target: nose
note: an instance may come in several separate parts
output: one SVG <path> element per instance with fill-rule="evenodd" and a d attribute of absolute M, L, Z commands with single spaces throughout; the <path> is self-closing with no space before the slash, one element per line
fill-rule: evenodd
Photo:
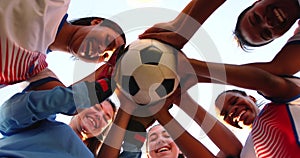
<path fill-rule="evenodd" d="M 95 119 L 99 122 L 97 123 L 101 123 L 102 117 L 103 119 L 104 114 L 102 110 L 98 111 L 96 111 L 94 118 L 95 116 Z"/>
<path fill-rule="evenodd" d="M 159 138 L 157 142 L 157 145 L 165 143 L 165 142 L 164 138 Z"/>
<path fill-rule="evenodd" d="M 100 121 L 101 120 L 101 116 L 103 115 L 99 114 L 100 113 L 99 111 L 97 115 L 96 113 L 95 119 L 96 117 L 96 120 Z"/>
<path fill-rule="evenodd" d="M 241 98 L 237 100 L 236 105 L 238 105 L 242 104 L 242 105 L 247 103 L 248 102 L 248 98 L 244 97 L 241 97 Z"/>

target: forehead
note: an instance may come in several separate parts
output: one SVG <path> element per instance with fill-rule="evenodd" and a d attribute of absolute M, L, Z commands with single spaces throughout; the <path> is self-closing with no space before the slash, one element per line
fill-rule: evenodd
<path fill-rule="evenodd" d="M 152 127 L 148 133 L 149 133 L 149 136 L 153 135 L 151 134 L 156 134 L 161 133 L 166 130 L 162 127 L 164 126 L 158 125 L 153 127 Z"/>
<path fill-rule="evenodd" d="M 223 109 L 227 107 L 231 98 L 236 97 L 243 97 L 242 95 L 236 92 L 224 92 L 226 93 L 222 93 L 216 100 L 216 106 L 219 110 Z"/>
<path fill-rule="evenodd" d="M 104 101 L 100 104 L 96 104 L 97 107 L 100 108 L 101 108 L 102 105 L 102 110 L 107 113 L 111 115 L 111 118 L 114 114 L 114 111 L 112 105 L 111 106 L 110 102 L 106 101 Z"/>

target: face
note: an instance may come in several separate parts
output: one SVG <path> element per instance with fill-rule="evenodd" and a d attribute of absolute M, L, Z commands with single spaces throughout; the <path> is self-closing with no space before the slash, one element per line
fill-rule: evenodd
<path fill-rule="evenodd" d="M 86 26 L 82 27 L 74 34 L 73 39 L 70 43 L 70 49 L 73 54 L 80 59 L 87 62 L 92 62 L 96 63 L 105 61 L 109 59 L 113 51 L 120 46 L 124 44 L 124 41 L 122 37 L 115 31 L 108 27 L 105 27 L 97 25 L 92 25 L 94 26 Z"/>
<path fill-rule="evenodd" d="M 216 106 L 219 111 L 221 116 L 224 116 L 224 121 L 235 127 L 240 128 L 239 122 L 240 122 L 244 125 L 248 126 L 252 124 L 255 118 L 256 118 L 259 111 L 253 99 L 249 96 L 244 96 L 238 93 L 232 92 L 228 92 L 221 94 L 217 100 L 216 101 Z"/>
<path fill-rule="evenodd" d="M 97 136 L 102 133 L 103 129 L 107 127 L 109 123 L 111 123 L 114 113 L 113 109 L 111 105 L 108 101 L 104 101 L 100 104 L 96 104 L 96 105 L 89 108 L 87 108 L 81 111 L 71 120 L 70 125 L 75 132 L 83 139 L 89 138 L 92 137 Z"/>
<path fill-rule="evenodd" d="M 299 12 L 297 4 L 291 6 L 291 4 L 281 0 L 261 0 L 257 1 L 251 9 L 247 11 L 241 20 L 240 27 L 242 36 L 250 43 L 257 45 L 264 44 L 273 40 L 279 37 L 289 30 L 291 26 L 295 23 L 298 18 Z"/>
<path fill-rule="evenodd" d="M 148 144 L 149 156 L 152 158 L 177 158 L 179 153 L 179 150 L 177 146 L 173 140 L 169 135 L 165 129 L 160 125 L 156 126 L 154 126 L 148 133 Z"/>

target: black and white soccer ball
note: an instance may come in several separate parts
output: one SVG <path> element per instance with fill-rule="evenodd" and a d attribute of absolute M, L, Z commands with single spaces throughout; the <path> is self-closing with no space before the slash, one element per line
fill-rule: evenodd
<path fill-rule="evenodd" d="M 118 61 L 115 71 L 114 79 L 118 88 L 130 99 L 136 103 L 140 105 L 145 105 L 153 103 L 165 98 L 171 95 L 176 89 L 179 83 L 179 78 L 176 72 L 177 66 L 177 58 L 178 50 L 169 45 L 165 44 L 153 39 L 140 39 L 131 43 L 125 50 L 126 51 L 122 57 Z"/>

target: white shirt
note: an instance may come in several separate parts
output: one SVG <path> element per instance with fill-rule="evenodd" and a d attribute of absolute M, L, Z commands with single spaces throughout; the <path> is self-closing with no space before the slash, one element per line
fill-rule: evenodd
<path fill-rule="evenodd" d="M 35 51 L 44 53 L 47 49 L 50 44 L 54 41 L 59 25 L 62 19 L 66 13 L 69 5 L 70 0 L 0 0 L 0 25 L 1 23 L 0 31 L 1 37 L 6 36 L 8 40 L 25 49 L 29 51 Z"/>
<path fill-rule="evenodd" d="M 0 84 L 11 84 L 25 80 L 39 73 L 47 67 L 46 58 L 46 51 L 48 47 L 54 40 L 60 24 L 67 11 L 70 0 L 1 0 L 0 3 L 0 52 L 1 56 L 0 65 Z"/>

